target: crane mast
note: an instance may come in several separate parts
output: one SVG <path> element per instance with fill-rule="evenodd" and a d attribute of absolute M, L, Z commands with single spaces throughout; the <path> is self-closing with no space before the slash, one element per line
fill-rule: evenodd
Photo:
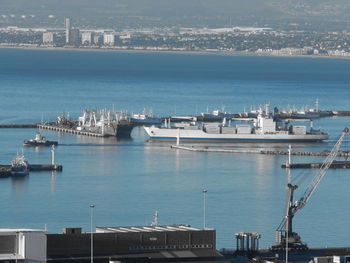
<path fill-rule="evenodd" d="M 307 245 L 301 241 L 300 237 L 297 233 L 293 232 L 293 219 L 296 213 L 302 209 L 308 202 L 326 173 L 330 166 L 333 162 L 339 153 L 340 147 L 345 137 L 349 131 L 348 127 L 344 129 L 339 137 L 339 138 L 328 155 L 310 184 L 305 191 L 303 195 L 300 199 L 293 203 L 294 191 L 299 187 L 296 185 L 294 185 L 289 181 L 287 185 L 288 196 L 287 200 L 286 211 L 285 216 L 276 231 L 276 244 L 271 247 L 272 250 L 282 250 L 288 247 L 289 249 L 304 250 L 308 249 Z"/>

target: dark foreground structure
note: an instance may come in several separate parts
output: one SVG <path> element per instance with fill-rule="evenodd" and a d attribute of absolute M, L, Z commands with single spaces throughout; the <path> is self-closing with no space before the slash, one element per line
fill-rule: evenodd
<path fill-rule="evenodd" d="M 188 225 L 172 225 L 170 226 L 106 227 L 97 227 L 96 232 L 90 233 L 82 233 L 82 228 L 65 228 L 63 233 L 59 234 L 48 234 L 45 230 L 23 229 L 0 229 L 0 262 L 22 262 L 41 263 L 48 262 L 55 263 L 72 262 L 90 263 L 92 254 L 95 263 L 110 262 L 126 263 L 134 262 L 212 262 L 225 259 L 216 249 L 216 233 L 215 229 L 200 229 L 192 227 Z"/>
<path fill-rule="evenodd" d="M 64 234 L 47 234 L 47 262 L 90 262 L 91 256 L 91 237 L 93 237 L 93 248 L 94 262 L 168 262 L 197 261 L 214 261 L 218 258 L 222 257 L 220 253 L 216 251 L 216 233 L 214 229 L 199 229 L 191 227 L 187 225 L 178 225 L 174 226 L 153 226 L 131 227 L 96 227 L 96 233 L 81 233 L 81 228 L 76 228 L 66 229 Z"/>

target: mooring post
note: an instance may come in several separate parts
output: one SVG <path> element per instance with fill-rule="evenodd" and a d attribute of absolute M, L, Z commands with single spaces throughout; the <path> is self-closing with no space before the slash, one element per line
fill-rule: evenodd
<path fill-rule="evenodd" d="M 179 145 L 180 143 L 180 130 L 178 127 L 177 132 L 177 136 L 176 145 Z"/>
<path fill-rule="evenodd" d="M 291 162 L 291 145 L 289 145 L 288 152 L 288 162 L 286 166 L 288 168 L 290 168 Z"/>
<path fill-rule="evenodd" d="M 54 167 L 55 163 L 55 147 L 56 146 L 52 145 L 52 151 L 51 149 L 52 157 L 52 164 Z"/>

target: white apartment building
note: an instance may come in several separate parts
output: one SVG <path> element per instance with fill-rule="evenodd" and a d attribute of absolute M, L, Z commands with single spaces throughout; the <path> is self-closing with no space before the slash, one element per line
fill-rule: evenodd
<path fill-rule="evenodd" d="M 43 35 L 43 43 L 49 45 L 53 45 L 54 43 L 54 33 L 52 32 L 44 32 Z"/>
<path fill-rule="evenodd" d="M 115 35 L 112 33 L 104 33 L 103 36 L 103 44 L 106 46 L 114 46 L 115 42 Z"/>
<path fill-rule="evenodd" d="M 90 32 L 83 32 L 81 36 L 81 41 L 82 45 L 91 45 L 92 41 L 92 33 Z"/>

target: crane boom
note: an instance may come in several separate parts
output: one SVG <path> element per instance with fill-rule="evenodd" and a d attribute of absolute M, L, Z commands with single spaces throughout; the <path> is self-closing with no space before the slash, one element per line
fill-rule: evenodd
<path fill-rule="evenodd" d="M 342 132 L 337 141 L 328 155 L 310 184 L 305 191 L 302 197 L 297 201 L 293 203 L 293 196 L 294 192 L 298 187 L 297 185 L 293 185 L 289 182 L 287 185 L 288 192 L 288 196 L 286 213 L 281 223 L 276 231 L 276 238 L 277 244 L 271 247 L 272 250 L 283 250 L 286 246 L 292 249 L 308 249 L 307 245 L 302 242 L 299 235 L 293 231 L 292 224 L 294 215 L 299 211 L 306 205 L 309 200 L 329 168 L 337 156 L 341 145 L 345 137 L 349 132 L 349 128 L 345 128 Z"/>
<path fill-rule="evenodd" d="M 326 173 L 330 166 L 333 162 L 337 156 L 340 149 L 341 144 L 349 130 L 348 128 L 344 128 L 344 129 L 336 143 L 333 147 L 329 155 L 328 155 L 318 171 L 318 172 L 311 183 L 305 191 L 303 196 L 297 201 L 292 212 L 294 216 L 294 214 L 304 207 L 311 197 L 314 192 Z"/>

